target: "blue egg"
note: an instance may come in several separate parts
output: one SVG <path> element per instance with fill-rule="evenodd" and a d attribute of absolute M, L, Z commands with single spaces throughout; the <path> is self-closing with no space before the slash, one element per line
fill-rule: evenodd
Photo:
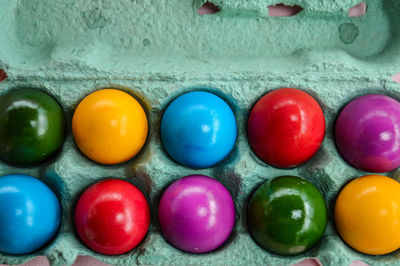
<path fill-rule="evenodd" d="M 54 237 L 58 230 L 60 223 L 60 218 L 61 214 L 59 201 L 55 194 L 49 187 L 39 180 L 31 176 L 19 174 L 13 174 L 0 177 L 0 252 L 17 255 L 30 253 L 39 249 L 45 245 Z"/>
<path fill-rule="evenodd" d="M 200 91 L 194 91 L 182 95 L 171 102 L 165 111 L 161 123 L 161 137 L 163 145 L 168 154 L 178 163 L 191 168 L 206 168 L 215 165 L 226 157 L 230 152 L 234 146 L 237 135 L 237 128 L 235 116 L 229 105 L 221 98 L 211 93 Z"/>

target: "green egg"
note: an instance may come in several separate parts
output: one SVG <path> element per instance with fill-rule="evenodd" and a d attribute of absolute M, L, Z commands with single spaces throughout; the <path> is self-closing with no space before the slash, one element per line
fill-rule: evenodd
<path fill-rule="evenodd" d="M 296 255 L 305 252 L 315 245 L 323 235 L 325 231 L 327 223 L 327 209 L 325 201 L 319 190 L 311 183 L 299 177 L 293 176 L 281 176 L 265 182 L 254 192 L 249 203 L 247 216 L 248 220 L 248 228 L 255 241 L 263 248 L 273 253 L 281 255 Z"/>
<path fill-rule="evenodd" d="M 61 147 L 64 140 L 65 120 L 62 108 L 56 100 L 46 93 L 39 90 L 31 89 L 14 90 L 0 97 L 0 158 L 7 163 L 19 166 L 32 166 L 44 161 L 57 152 Z"/>

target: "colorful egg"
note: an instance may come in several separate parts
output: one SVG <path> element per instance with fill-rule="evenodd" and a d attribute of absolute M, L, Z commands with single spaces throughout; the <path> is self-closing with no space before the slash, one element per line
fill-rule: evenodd
<path fill-rule="evenodd" d="M 26 254 L 36 251 L 46 245 L 56 234 L 59 228 L 61 217 L 60 205 L 58 199 L 54 193 L 49 187 L 39 180 L 31 176 L 15 174 L 0 177 L 0 252 L 17 255 Z"/>
<path fill-rule="evenodd" d="M 57 152 L 62 146 L 64 139 L 64 135 L 65 121 L 63 111 L 61 107 L 56 100 L 47 94 L 41 91 L 32 89 L 21 89 L 11 91 L 0 97 L 0 158 L 8 163 L 20 166 L 31 166 L 42 162 Z"/>
<path fill-rule="evenodd" d="M 134 157 L 142 148 L 146 141 L 148 129 L 148 124 L 146 114 L 142 107 L 136 99 L 127 93 L 120 90 L 112 89 L 103 89 L 92 93 L 83 99 L 79 104 L 74 113 L 72 123 L 72 128 L 75 141 L 81 152 L 94 161 L 99 163 L 108 165 L 122 163 Z"/>
<path fill-rule="evenodd" d="M 158 216 L 159 221 L 163 235 L 172 245 L 181 250 L 193 253 L 202 253 L 211 251 L 222 245 L 229 237 L 234 227 L 235 221 L 235 207 L 234 202 L 228 190 L 220 183 L 214 179 L 206 176 L 196 175 L 188 176 L 176 181 L 169 186 L 163 194 L 159 205 Z"/>
<path fill-rule="evenodd" d="M 233 112 L 227 103 L 219 97 L 211 93 L 200 91 L 185 93 L 169 104 L 162 118 L 161 125 L 161 137 L 164 148 L 171 157 L 180 164 L 193 168 L 205 168 L 213 166 L 225 158 L 231 151 L 234 146 L 237 135 L 236 121 Z"/>
<path fill-rule="evenodd" d="M 290 88 L 286 88 L 273 91 L 263 96 L 255 105 L 251 111 L 248 122 L 247 130 L 249 142 L 253 151 L 265 162 L 273 166 L 283 168 L 288 168 L 297 166 L 306 162 L 317 152 L 321 145 L 325 134 L 325 119 L 321 108 L 314 98 L 302 91 Z"/>
<path fill-rule="evenodd" d="M 108 255 L 116 255 L 125 253 L 136 247 L 143 239 L 148 231 L 150 220 L 150 210 L 146 199 L 142 192 L 134 186 L 126 181 L 115 179 L 109 179 L 95 183 L 85 190 L 78 200 L 75 210 L 74 222 L 76 230 L 80 238 L 88 247 L 97 252 Z"/>
<path fill-rule="evenodd" d="M 299 177 L 293 176 L 281 176 L 265 182 L 254 192 L 249 203 L 247 216 L 248 220 L 248 228 L 255 241 L 263 248 L 273 253 L 284 255 L 296 255 L 305 252 L 314 246 L 324 234 L 327 223 L 327 209 L 324 198 L 318 189 L 311 183 Z"/>
<path fill-rule="evenodd" d="M 335 134 L 337 147 L 344 159 L 354 167 L 364 171 L 380 173 L 390 171 L 400 166 L 400 103 L 396 100 L 387 96 L 371 94 L 359 97 L 347 104 L 341 112 L 336 123 Z"/>
<path fill-rule="evenodd" d="M 343 240 L 350 246 L 360 252 L 373 255 L 380 255 L 389 253 L 400 248 L 400 185 L 396 180 L 380 175 L 368 175 L 353 180 L 345 186 L 339 194 L 336 201 L 334 213 L 336 226 L 339 233 Z"/>

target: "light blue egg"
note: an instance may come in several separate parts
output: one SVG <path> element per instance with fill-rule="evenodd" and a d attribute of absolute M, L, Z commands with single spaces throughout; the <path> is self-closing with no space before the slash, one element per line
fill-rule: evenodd
<path fill-rule="evenodd" d="M 161 123 L 161 137 L 163 145 L 168 154 L 178 163 L 191 168 L 205 168 L 213 166 L 225 158 L 231 151 L 234 146 L 237 135 L 237 126 L 235 117 L 233 112 L 229 105 L 221 98 L 211 93 L 202 91 L 195 91 L 181 95 L 169 104 L 163 115 Z"/>
<path fill-rule="evenodd" d="M 54 237 L 58 230 L 60 223 L 60 219 L 61 213 L 59 200 L 51 189 L 41 181 L 29 175 L 13 174 L 0 177 L 0 252 L 17 255 L 31 253 L 43 247 Z"/>

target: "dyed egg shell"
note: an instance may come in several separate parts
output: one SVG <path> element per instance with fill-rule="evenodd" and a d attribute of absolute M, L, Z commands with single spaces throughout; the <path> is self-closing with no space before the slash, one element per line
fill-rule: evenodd
<path fill-rule="evenodd" d="M 247 216 L 248 220 L 248 228 L 255 241 L 263 248 L 273 253 L 284 255 L 296 255 L 305 252 L 314 246 L 324 234 L 327 223 L 327 209 L 324 198 L 318 189 L 311 183 L 299 177 L 291 176 L 281 176 L 265 182 L 254 192 L 249 203 Z"/>
<path fill-rule="evenodd" d="M 237 130 L 235 117 L 229 105 L 221 98 L 211 93 L 200 91 L 196 91 L 181 95 L 169 104 L 162 118 L 161 125 L 161 137 L 164 148 L 171 157 L 180 164 L 193 168 L 206 168 L 215 165 L 226 157 L 231 151 L 234 146 L 237 135 Z"/>
<path fill-rule="evenodd" d="M 20 166 L 31 166 L 42 162 L 57 152 L 62 146 L 64 139 L 64 135 L 65 121 L 63 111 L 61 107 L 56 100 L 47 94 L 41 91 L 32 89 L 21 89 L 14 90 L 0 97 L 0 158 L 8 163 Z"/>
<path fill-rule="evenodd" d="M 114 89 L 103 89 L 92 93 L 83 99 L 77 107 L 74 113 L 72 123 L 73 136 L 78 147 L 87 157 L 99 163 L 108 165 L 122 163 L 134 157 L 142 148 L 146 141 L 148 129 L 148 124 L 146 115 L 142 107 L 136 99 L 127 93 Z"/>
<path fill-rule="evenodd" d="M 337 148 L 345 160 L 354 167 L 364 171 L 380 173 L 390 171 L 400 166 L 400 103 L 396 100 L 387 96 L 371 94 L 359 97 L 347 104 L 341 112 L 336 122 L 335 135 Z"/>
<path fill-rule="evenodd" d="M 248 122 L 247 130 L 248 134 L 248 139 L 252 149 L 263 161 L 273 166 L 283 168 L 288 168 L 297 166 L 306 162 L 317 152 L 321 145 L 325 134 L 325 119 L 321 108 L 314 98 L 302 91 L 290 88 L 285 88 L 273 91 L 263 96 L 255 105 L 251 111 Z"/>
<path fill-rule="evenodd" d="M 196 175 L 192 175 L 183 178 L 172 183 L 166 190 L 162 196 L 159 206 L 158 217 L 162 232 L 165 238 L 175 247 L 182 250 L 193 253 L 202 253 L 211 251 L 222 245 L 229 237 L 233 229 L 235 222 L 235 207 L 234 202 L 228 190 L 220 183 L 214 179 L 206 176 Z"/>
<path fill-rule="evenodd" d="M 31 176 L 15 174 L 0 177 L 0 252 L 17 255 L 27 254 L 36 251 L 46 245 L 56 234 L 60 224 L 61 214 L 60 205 L 58 199 L 54 193 L 49 187 L 39 180 Z"/>
<path fill-rule="evenodd" d="M 336 201 L 334 213 L 336 226 L 339 233 L 343 240 L 350 246 L 360 252 L 373 255 L 380 255 L 389 253 L 400 248 L 400 184 L 396 181 L 390 178 L 379 175 L 370 175 L 354 179 L 343 188 L 339 194 Z"/>
<path fill-rule="evenodd" d="M 115 179 L 108 179 L 96 183 L 90 186 L 80 197 L 76 206 L 74 220 L 76 230 L 80 238 L 88 247 L 97 252 L 108 255 L 116 255 L 125 253 L 136 247 L 143 239 L 148 231 L 150 220 L 150 210 L 146 199 L 142 192 L 134 186 L 126 181 Z"/>

